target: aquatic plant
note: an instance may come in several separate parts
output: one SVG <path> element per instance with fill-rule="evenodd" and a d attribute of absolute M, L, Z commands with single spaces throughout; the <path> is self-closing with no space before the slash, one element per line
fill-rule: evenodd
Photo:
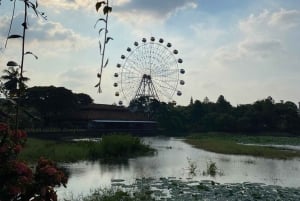
<path fill-rule="evenodd" d="M 125 158 L 132 157 L 138 155 L 143 155 L 149 153 L 153 153 L 154 150 L 152 149 L 147 145 L 145 145 L 139 137 L 135 137 L 128 134 L 109 134 L 111 135 L 106 135 L 102 137 L 102 139 L 99 144 L 99 146 L 95 146 L 92 150 L 91 148 L 89 153 L 92 158 Z"/>
<path fill-rule="evenodd" d="M 206 172 L 205 172 L 207 175 L 214 176 L 212 177 L 216 176 L 218 168 L 217 169 L 216 162 L 210 161 L 208 163 L 207 161 L 207 165 Z"/>
<path fill-rule="evenodd" d="M 187 168 L 189 172 L 189 175 L 194 176 L 196 176 L 197 165 L 195 161 L 192 161 L 192 159 L 188 157 L 187 156 L 188 168 Z"/>
<path fill-rule="evenodd" d="M 210 161 L 207 162 L 206 169 L 207 170 L 203 171 L 203 175 L 208 176 L 215 177 L 217 175 L 222 176 L 224 175 L 223 171 L 218 168 L 216 164 L 216 162 L 214 162 L 210 160 Z"/>
<path fill-rule="evenodd" d="M 109 135 L 103 136 L 102 140 L 98 141 L 84 141 L 72 142 L 60 141 L 60 142 L 48 140 L 42 140 L 29 138 L 27 145 L 21 155 L 22 158 L 28 160 L 32 161 L 36 161 L 41 155 L 56 161 L 67 162 L 73 162 L 75 161 L 86 160 L 111 159 L 115 161 L 118 160 L 126 159 L 137 156 L 150 154 L 154 154 L 155 150 L 150 147 L 151 146 L 145 144 L 140 138 L 125 134 L 113 134 Z"/>
<path fill-rule="evenodd" d="M 115 201 L 119 200 L 132 201 L 146 201 L 157 200 L 180 201 L 191 201 L 206 200 L 210 201 L 215 200 L 226 200 L 230 201 L 239 200 L 241 201 L 246 200 L 289 200 L 298 201 L 300 195 L 299 188 L 289 188 L 277 186 L 270 186 L 262 184 L 245 182 L 240 184 L 234 183 L 220 184 L 209 180 L 201 181 L 185 181 L 174 178 L 161 178 L 158 180 L 151 178 L 144 178 L 138 179 L 133 184 L 127 185 L 123 184 L 124 188 L 116 188 L 118 189 L 111 188 L 103 190 L 99 189 L 94 191 L 90 195 L 76 199 L 69 199 L 76 201 Z M 157 190 L 144 191 L 146 189 L 152 189 L 156 187 Z"/>

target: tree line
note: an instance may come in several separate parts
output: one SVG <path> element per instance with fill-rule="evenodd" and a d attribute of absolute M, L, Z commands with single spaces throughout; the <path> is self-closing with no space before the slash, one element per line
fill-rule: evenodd
<path fill-rule="evenodd" d="M 57 123 L 61 116 L 69 112 L 75 111 L 83 105 L 87 105 L 93 103 L 93 99 L 89 95 L 82 93 L 74 93 L 70 90 L 63 87 L 47 86 L 34 86 L 36 87 L 27 88 L 21 97 L 18 98 L 19 103 L 20 107 L 20 128 L 27 128 L 36 127 L 40 128 L 59 127 L 63 127 L 65 122 L 61 122 Z M 1 99 L 0 104 L 0 111 L 2 115 L 3 120 L 7 119 L 12 122 L 10 124 L 14 123 L 15 108 L 15 104 L 14 99 Z"/>
<path fill-rule="evenodd" d="M 216 102 L 212 102 L 206 97 L 203 101 L 191 99 L 189 105 L 185 106 L 176 105 L 172 103 L 159 102 L 158 100 L 142 97 L 132 100 L 127 108 L 132 112 L 140 112 L 144 113 L 146 118 L 157 121 L 160 127 L 163 131 L 178 132 L 247 132 L 251 133 L 268 132 L 283 132 L 296 134 L 300 135 L 300 118 L 299 109 L 296 104 L 290 101 L 276 103 L 272 97 L 256 101 L 252 104 L 245 104 L 234 106 L 220 94 Z M 70 90 L 63 87 L 45 86 L 37 86 L 26 89 L 24 95 L 19 99 L 21 108 L 20 127 L 25 128 L 36 127 L 40 128 L 59 127 L 64 127 L 64 123 L 70 124 L 71 122 L 59 122 L 60 117 L 67 113 L 77 111 L 82 106 L 93 103 L 93 99 L 89 95 L 82 93 L 74 93 Z M 0 104 L 0 114 L 5 118 L 5 114 L 14 114 L 14 106 L 9 99 L 1 99 Z M 13 124 L 13 118 L 11 120 Z"/>
<path fill-rule="evenodd" d="M 189 106 L 177 106 L 171 103 L 165 103 L 155 100 L 151 100 L 144 97 L 131 101 L 129 108 L 133 111 L 144 111 L 150 118 L 159 122 L 160 128 L 167 131 L 194 132 L 243 132 L 247 133 L 272 132 L 283 132 L 296 134 L 300 135 L 300 118 L 299 109 L 296 104 L 290 101 L 276 103 L 272 97 L 268 97 L 265 99 L 256 101 L 252 104 L 247 104 L 232 106 L 229 101 L 227 101 L 223 95 L 220 95 L 216 102 L 211 102 L 207 97 L 202 101 L 197 100 L 195 101 L 191 100 Z"/>

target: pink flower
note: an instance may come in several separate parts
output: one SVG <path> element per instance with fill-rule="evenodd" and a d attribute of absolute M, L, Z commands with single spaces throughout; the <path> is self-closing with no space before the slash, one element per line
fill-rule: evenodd
<path fill-rule="evenodd" d="M 18 173 L 16 174 L 22 175 L 26 175 L 30 176 L 32 175 L 32 171 L 31 170 L 25 163 L 18 161 L 14 161 L 13 163 L 13 167 L 14 167 L 16 172 Z"/>
<path fill-rule="evenodd" d="M 20 153 L 21 149 L 22 151 L 22 146 L 18 144 L 18 145 L 15 146 L 13 150 L 14 150 L 15 153 Z"/>
<path fill-rule="evenodd" d="M 6 123 L 2 123 L 1 121 L 0 126 L 0 132 L 6 132 L 8 129 L 8 125 Z"/>
<path fill-rule="evenodd" d="M 50 176 L 52 176 L 56 174 L 57 172 L 56 168 L 52 167 L 46 167 L 44 170 L 44 172 Z"/>

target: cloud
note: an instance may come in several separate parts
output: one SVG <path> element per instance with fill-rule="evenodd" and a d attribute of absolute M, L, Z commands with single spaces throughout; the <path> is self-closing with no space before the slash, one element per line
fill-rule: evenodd
<path fill-rule="evenodd" d="M 300 11 L 298 10 L 289 10 L 281 9 L 278 11 L 271 12 L 268 10 L 264 10 L 264 11 L 257 15 L 251 14 L 247 19 L 239 21 L 239 26 L 240 30 L 246 34 L 249 34 L 256 35 L 256 37 L 260 37 L 265 34 L 279 34 L 283 32 L 290 31 L 289 29 L 297 27 L 299 27 L 300 23 Z"/>
<path fill-rule="evenodd" d="M 96 39 L 85 37 L 76 32 L 71 29 L 64 27 L 60 22 L 56 22 L 48 20 L 47 21 L 37 18 L 32 14 L 28 16 L 28 27 L 26 37 L 26 45 L 27 49 L 35 49 L 39 51 L 39 52 L 43 52 L 48 54 L 57 55 L 62 52 L 73 51 L 84 49 L 94 44 Z M 14 22 L 12 27 L 11 34 L 22 34 L 22 26 L 19 25 L 23 23 L 23 15 L 24 14 L 20 13 L 14 18 Z M 0 17 L 1 25 L 0 33 L 1 41 L 5 41 L 5 40 L 9 26 L 10 19 L 4 16 Z M 18 48 L 16 39 L 10 39 L 8 42 L 8 49 L 12 48 L 13 49 Z"/>
<path fill-rule="evenodd" d="M 163 0 L 165 1 L 157 0 L 148 1 L 134 0 L 111 0 L 109 4 L 113 7 L 113 11 L 124 13 L 129 13 L 136 12 L 141 14 L 144 13 L 150 14 L 156 17 L 162 17 L 164 18 L 182 9 L 195 8 L 197 7 L 197 0 Z M 50 0 L 52 1 L 46 0 L 39 0 L 40 6 L 48 7 L 52 7 L 52 8 L 69 10 L 88 9 L 95 8 L 95 2 L 91 2 L 90 0 Z M 56 12 L 61 12 L 58 10 L 56 10 Z"/>
<path fill-rule="evenodd" d="M 264 58 L 274 56 L 278 53 L 282 53 L 284 52 L 282 43 L 280 42 L 282 41 L 272 39 L 256 40 L 249 40 L 247 39 L 239 43 L 239 50 L 241 55 L 240 56 L 246 55 L 255 57 L 259 57 Z"/>
<path fill-rule="evenodd" d="M 117 1 L 118 3 L 112 6 L 114 10 L 112 14 L 116 16 L 120 21 L 128 23 L 134 26 L 150 26 L 154 24 L 161 24 L 167 19 L 181 10 L 192 9 L 196 8 L 198 4 L 196 0 L 163 0 L 165 1 L 157 0 L 148 1 L 134 0 L 128 0 L 124 1 Z"/>
<path fill-rule="evenodd" d="M 225 62 L 241 62 L 244 60 L 255 61 L 263 59 L 268 59 L 274 61 L 286 57 L 291 56 L 293 51 L 289 41 L 294 39 L 287 37 L 296 30 L 290 29 L 299 25 L 298 19 L 300 16 L 300 11 L 280 9 L 282 10 L 272 12 L 265 10 L 257 15 L 252 14 L 247 18 L 239 21 L 238 27 L 240 31 L 240 35 L 236 37 L 239 40 L 234 40 L 232 43 L 218 48 L 215 52 L 213 59 L 222 63 Z"/>
<path fill-rule="evenodd" d="M 59 75 L 58 78 L 59 82 L 64 86 L 77 90 L 83 90 L 83 92 L 87 84 L 91 84 L 90 80 L 91 78 L 95 78 L 95 83 L 96 81 L 96 73 L 90 69 L 96 70 L 94 69 L 96 68 L 76 67 L 75 68 L 71 68 L 64 72 Z"/>
<path fill-rule="evenodd" d="M 283 27 L 288 29 L 291 28 L 298 27 L 300 24 L 300 11 L 296 10 L 289 10 L 281 9 L 279 12 L 273 13 L 270 19 L 269 24 L 272 26 L 278 26 Z"/>
<path fill-rule="evenodd" d="M 89 0 L 50 0 L 52 1 L 46 0 L 39 0 L 40 5 L 46 7 L 50 7 L 58 9 L 75 10 L 77 10 L 83 8 L 91 8 L 91 5 L 94 9 L 94 2 L 92 2 Z M 58 10 L 56 10 L 56 12 L 61 12 Z"/>
<path fill-rule="evenodd" d="M 96 102 L 111 104 L 115 102 L 119 101 L 119 99 L 114 97 L 115 90 L 116 90 L 113 86 L 114 81 L 112 72 L 108 71 L 105 71 L 105 79 L 103 79 L 101 85 L 102 93 L 98 93 L 98 89 L 93 86 L 98 82 L 98 78 L 96 76 L 96 70 L 94 66 L 85 65 L 83 66 L 77 66 L 73 68 L 70 68 L 59 74 L 55 79 L 55 85 L 59 86 L 63 86 L 71 90 L 76 93 L 85 93 L 90 95 L 94 100 Z"/>
<path fill-rule="evenodd" d="M 223 30 L 214 26 L 215 25 L 209 25 L 202 23 L 196 23 L 198 24 L 194 24 L 190 25 L 190 28 L 194 33 L 197 39 L 197 41 L 201 41 L 201 46 L 206 45 L 207 47 L 211 47 L 218 43 L 218 40 L 225 36 L 226 32 Z"/>

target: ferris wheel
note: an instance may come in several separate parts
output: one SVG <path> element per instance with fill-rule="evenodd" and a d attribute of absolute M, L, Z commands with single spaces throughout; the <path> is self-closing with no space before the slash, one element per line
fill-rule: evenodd
<path fill-rule="evenodd" d="M 119 105 L 122 105 L 124 100 L 128 103 L 132 100 L 141 97 L 145 97 L 154 98 L 160 101 L 169 102 L 174 102 L 173 97 L 174 95 L 181 96 L 182 92 L 178 89 L 180 85 L 184 85 L 186 82 L 179 77 L 186 72 L 184 69 L 179 66 L 184 62 L 181 58 L 177 58 L 178 50 L 173 48 L 171 43 L 165 43 L 163 38 L 156 40 L 154 36 L 149 39 L 143 38 L 141 42 L 134 42 L 132 48 L 128 46 L 126 54 L 121 55 L 122 62 L 118 63 L 117 66 L 118 71 L 113 74 L 116 79 L 113 85 L 116 89 L 115 96 L 120 97 Z"/>

